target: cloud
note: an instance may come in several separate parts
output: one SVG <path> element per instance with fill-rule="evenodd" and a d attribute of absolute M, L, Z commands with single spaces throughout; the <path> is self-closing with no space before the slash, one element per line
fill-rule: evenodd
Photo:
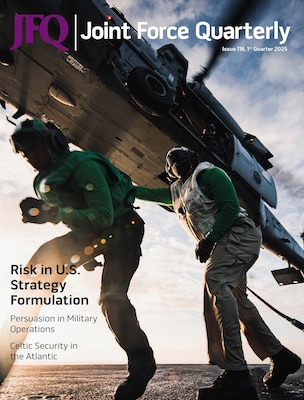
<path fill-rule="evenodd" d="M 281 52 L 273 52 L 263 55 L 261 62 L 260 70 L 263 75 L 263 79 L 269 83 L 277 86 L 278 90 L 288 88 L 298 87 L 299 83 L 302 87 L 303 83 L 303 71 L 301 67 L 303 60 L 303 54 L 301 54 L 295 50 L 290 49 L 287 53 L 283 51 Z M 282 71 L 285 71 L 284 75 L 282 75 Z"/>
<path fill-rule="evenodd" d="M 292 169 L 287 169 L 283 167 L 281 168 L 275 168 L 273 171 L 273 175 L 276 181 L 279 183 L 281 191 L 288 191 L 288 195 L 291 197 L 296 198 L 303 201 L 304 195 L 304 181 L 303 177 L 301 173 L 295 174 Z"/>
<path fill-rule="evenodd" d="M 123 9 L 129 20 L 135 23 L 138 21 L 148 21 L 150 25 L 165 26 L 175 24 L 185 19 L 189 20 L 197 18 L 203 12 L 207 15 L 211 16 L 215 6 L 214 2 L 211 3 L 206 0 L 177 0 L 173 1 L 167 0 L 156 0 L 152 2 L 145 0 L 141 0 L 136 3 L 136 7 L 134 7 L 134 3 L 128 0 L 122 0 L 117 3 L 119 8 Z"/>

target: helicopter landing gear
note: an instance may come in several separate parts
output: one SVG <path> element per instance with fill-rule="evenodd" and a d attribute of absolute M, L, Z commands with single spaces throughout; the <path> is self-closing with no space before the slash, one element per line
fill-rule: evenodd
<path fill-rule="evenodd" d="M 133 100 L 138 106 L 151 115 L 158 116 L 165 114 L 170 110 L 174 102 L 174 96 L 172 91 L 169 87 L 167 83 L 160 74 L 146 67 L 135 67 L 130 74 L 127 83 L 129 91 Z"/>

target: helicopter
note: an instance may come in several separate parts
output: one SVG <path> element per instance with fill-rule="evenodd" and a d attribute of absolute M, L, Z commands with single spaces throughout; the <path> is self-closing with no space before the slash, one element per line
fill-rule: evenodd
<path fill-rule="evenodd" d="M 155 50 L 141 33 L 147 28 L 143 25 L 134 28 L 116 6 L 111 7 L 105 0 L 34 0 L 27 2 L 20 0 L 0 0 L 0 104 L 4 109 L 7 103 L 13 105 L 17 110 L 11 118 L 12 123 L 25 115 L 51 122 L 61 129 L 69 141 L 83 149 L 101 152 L 107 156 L 137 184 L 144 186 L 157 187 L 169 185 L 163 168 L 167 150 L 177 145 L 184 145 L 197 151 L 201 157 L 226 171 L 235 185 L 241 205 L 263 230 L 263 246 L 287 262 L 287 267 L 271 272 L 280 285 L 304 283 L 304 251 L 269 209 L 277 207 L 277 194 L 274 180 L 270 173 L 272 154 L 256 136 L 245 132 L 205 85 L 205 81 L 226 42 L 219 41 L 208 66 L 195 76 L 192 82 L 187 81 L 188 61 L 173 43 L 166 44 Z M 230 25 L 237 25 L 248 12 L 247 5 L 260 2 L 240 1 L 241 6 Z M 188 32 L 171 28 L 161 32 L 172 38 Z"/>

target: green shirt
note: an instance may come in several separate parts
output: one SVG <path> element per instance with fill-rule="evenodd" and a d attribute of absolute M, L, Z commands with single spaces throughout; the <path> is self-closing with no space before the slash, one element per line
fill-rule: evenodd
<path fill-rule="evenodd" d="M 99 231 L 112 225 L 115 218 L 130 210 L 130 205 L 134 200 L 134 192 L 130 178 L 111 164 L 107 158 L 99 154 L 87 151 L 81 152 L 76 151 L 60 156 L 54 163 L 51 168 L 38 174 L 34 182 L 34 186 L 37 196 L 50 206 L 58 208 L 58 222 L 61 221 L 65 224 L 78 236 L 83 236 L 93 232 Z"/>
<path fill-rule="evenodd" d="M 240 210 L 238 198 L 233 184 L 227 174 L 222 169 L 215 167 L 213 168 L 209 168 L 201 172 L 197 178 L 199 186 L 206 196 L 215 202 L 220 209 L 215 222 L 209 232 L 205 236 L 213 242 L 217 241 L 224 235 L 234 222 L 237 217 Z M 136 186 L 136 197 L 143 200 L 154 202 L 161 205 L 172 206 L 172 201 L 170 188 L 149 188 L 138 186 Z"/>

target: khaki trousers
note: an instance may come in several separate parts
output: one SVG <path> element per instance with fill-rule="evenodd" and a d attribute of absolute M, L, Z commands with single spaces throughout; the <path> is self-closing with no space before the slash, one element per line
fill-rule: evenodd
<path fill-rule="evenodd" d="M 261 317 L 253 303 L 247 298 L 246 287 L 246 274 L 258 257 L 261 244 L 261 228 L 256 226 L 250 218 L 244 218 L 236 223 L 217 243 L 207 263 L 205 275 L 204 300 L 204 314 L 207 334 L 210 363 L 215 364 L 226 370 L 244 370 L 247 366 L 242 347 L 240 328 L 245 335 L 249 344 L 257 356 L 262 360 L 277 353 L 282 349 L 282 345 L 270 330 Z"/>

